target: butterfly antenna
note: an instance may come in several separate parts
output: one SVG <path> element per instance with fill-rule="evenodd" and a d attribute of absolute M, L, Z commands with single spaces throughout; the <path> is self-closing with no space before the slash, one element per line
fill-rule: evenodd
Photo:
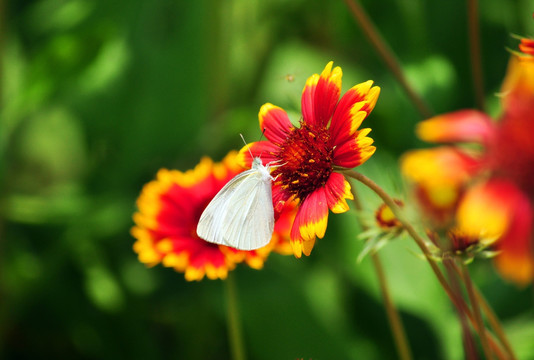
<path fill-rule="evenodd" d="M 243 135 L 240 132 L 240 137 L 241 137 L 244 143 L 247 148 L 247 150 L 248 150 L 252 160 L 253 158 L 254 160 L 254 157 L 251 151 L 250 152 L 250 148 L 245 140 Z"/>

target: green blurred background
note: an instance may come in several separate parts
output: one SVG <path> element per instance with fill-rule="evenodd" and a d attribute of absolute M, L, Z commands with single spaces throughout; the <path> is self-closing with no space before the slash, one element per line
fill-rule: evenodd
<path fill-rule="evenodd" d="M 159 266 L 149 269 L 137 261 L 129 234 L 137 195 L 161 166 L 183 170 L 193 167 L 204 154 L 220 160 L 228 150 L 241 148 L 240 132 L 250 142 L 260 138 L 256 112 L 268 101 L 297 113 L 304 80 L 332 60 L 344 70 L 343 89 L 372 78 L 383 90 L 373 113 L 366 121 L 377 146 L 377 154 L 361 169 L 396 196 L 403 197 L 397 167 L 398 156 L 407 149 L 423 146 L 413 135 L 415 123 L 422 119 L 357 26 L 343 1 L 265 0 L 192 1 L 178 0 L 42 0 L 0 0 L 1 107 L 0 114 L 0 359 L 60 358 L 228 359 L 224 281 L 185 282 L 183 275 Z M 272 254 L 261 272 L 240 265 L 235 271 L 247 353 L 250 359 L 395 359 L 396 355 L 369 258 L 358 265 L 355 260 L 363 245 L 355 238 L 359 231 L 353 211 L 331 217 L 325 239 L 319 240 L 311 256 L 299 260 Z M 438 113 L 475 106 L 470 70 L 465 1 L 367 0 L 361 2 L 397 55 L 412 85 Z M 463 359 L 459 325 L 449 302 L 428 267 L 409 250 L 416 251 L 409 239 L 400 239 L 380 251 L 394 298 L 400 309 L 416 359 Z M 493 115 L 500 108 L 495 95 L 503 78 L 508 57 L 505 47 L 516 47 L 510 34 L 534 35 L 533 0 L 487 0 L 480 3 L 483 69 L 488 106 Z M 488 261 L 471 265 L 475 280 L 501 318 L 521 359 L 534 359 L 534 320 L 532 288 L 520 289 L 501 280 Z M 364 206 L 371 212 L 380 202 L 361 189 Z"/>

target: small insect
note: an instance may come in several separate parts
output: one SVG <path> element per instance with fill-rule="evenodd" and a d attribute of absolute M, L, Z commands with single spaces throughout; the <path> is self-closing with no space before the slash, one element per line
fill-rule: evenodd
<path fill-rule="evenodd" d="M 284 78 L 286 81 L 291 83 L 291 82 L 295 81 L 295 76 L 292 74 L 286 74 L 284 77 Z"/>
<path fill-rule="evenodd" d="M 228 246 L 242 250 L 253 250 L 268 245 L 274 230 L 274 211 L 272 201 L 272 192 L 271 183 L 274 179 L 270 174 L 270 167 L 268 163 L 265 167 L 260 158 L 255 156 L 252 164 L 252 168 L 237 175 L 222 188 L 207 206 L 200 218 L 197 228 L 197 233 L 199 237 L 209 242 Z"/>

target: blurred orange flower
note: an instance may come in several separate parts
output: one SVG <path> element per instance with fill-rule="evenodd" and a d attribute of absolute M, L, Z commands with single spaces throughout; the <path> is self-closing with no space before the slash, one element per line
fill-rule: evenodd
<path fill-rule="evenodd" d="M 375 212 L 375 217 L 376 225 L 383 230 L 387 231 L 391 231 L 395 230 L 402 229 L 402 225 L 398 219 L 395 216 L 393 212 L 390 207 L 383 203 L 378 208 Z M 404 207 L 404 203 L 400 200 L 394 199 L 395 203 L 400 207 Z"/>
<path fill-rule="evenodd" d="M 278 218 L 272 240 L 267 246 L 253 251 L 243 251 L 206 242 L 198 237 L 196 233 L 197 224 L 201 214 L 210 201 L 227 182 L 244 169 L 237 164 L 237 152 L 233 151 L 228 154 L 221 163 L 215 163 L 205 156 L 194 169 L 185 172 L 163 169 L 158 172 L 156 180 L 145 185 L 137 201 L 138 211 L 134 216 L 135 225 L 130 232 L 137 239 L 133 247 L 141 262 L 149 266 L 160 264 L 185 273 L 185 278 L 190 281 L 203 279 L 204 275 L 211 279 L 225 279 L 229 271 L 235 268 L 236 264 L 244 261 L 250 266 L 257 269 L 261 268 L 272 250 L 288 255 L 289 239 L 289 225 L 295 217 L 296 209 L 289 204 L 281 209 L 276 218 Z"/>

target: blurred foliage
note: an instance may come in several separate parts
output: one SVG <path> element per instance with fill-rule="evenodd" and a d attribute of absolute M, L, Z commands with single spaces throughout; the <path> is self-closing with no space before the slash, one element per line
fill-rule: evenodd
<path fill-rule="evenodd" d="M 185 282 L 183 275 L 161 267 L 147 269 L 136 260 L 129 233 L 137 195 L 160 167 L 185 170 L 194 166 L 203 154 L 219 159 L 231 148 L 241 148 L 240 132 L 250 142 L 258 139 L 257 111 L 265 101 L 287 108 L 295 122 L 299 119 L 300 95 L 307 76 L 321 71 L 329 59 L 344 69 L 344 88 L 371 78 L 383 89 L 375 110 L 367 121 L 379 151 L 362 170 L 399 197 L 404 193 L 396 168 L 396 158 L 405 150 L 419 146 L 412 129 L 421 118 L 360 31 L 342 1 L 266 0 L 191 1 L 177 0 L 131 1 L 75 0 L 0 0 L 1 107 L 0 130 L 1 221 L 0 226 L 0 357 L 8 359 L 37 358 L 142 358 L 219 359 L 228 357 L 223 281 Z M 331 216 L 327 236 L 317 244 L 311 257 L 298 260 L 273 254 L 261 272 L 241 266 L 235 271 L 248 355 L 252 359 L 394 359 L 396 355 L 370 260 L 355 264 L 361 247 L 354 212 Z M 363 5 L 398 56 L 411 83 L 438 113 L 475 106 L 469 64 L 465 1 L 364 1 Z M 412 255 L 413 243 L 402 238 L 380 251 L 394 298 L 400 308 L 416 359 L 462 359 L 460 329 L 451 305 L 426 264 Z M 499 111 L 496 97 L 508 58 L 505 46 L 514 47 L 510 33 L 534 35 L 533 0 L 500 1 L 490 0 L 479 3 L 486 93 L 493 113 Z M 487 262 L 472 264 L 475 280 L 504 322 L 521 359 L 534 358 L 532 288 L 519 289 L 502 281 Z M 369 212 L 379 205 L 376 198 L 361 188 L 362 201 Z"/>

